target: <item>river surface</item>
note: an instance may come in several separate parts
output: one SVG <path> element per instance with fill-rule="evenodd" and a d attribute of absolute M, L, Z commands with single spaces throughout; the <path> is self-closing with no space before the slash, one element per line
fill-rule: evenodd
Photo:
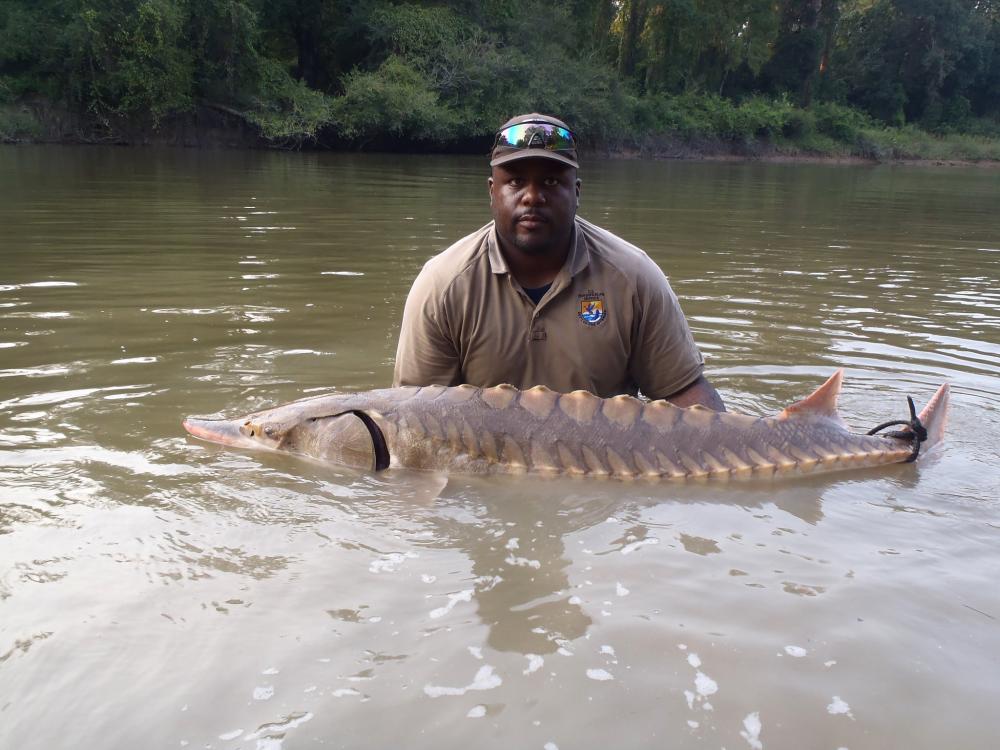
<path fill-rule="evenodd" d="M 684 484 L 357 473 L 278 455 L 231 451 L 189 439 L 179 425 L 184 415 L 235 415 L 323 391 L 352 391 L 389 385 L 402 303 L 417 269 L 433 253 L 488 221 L 485 160 L 473 158 L 5 146 L 0 151 L 0 748 L 539 748 L 992 748 L 1000 730 L 1000 170 L 920 167 L 586 161 L 581 214 L 643 247 L 669 274 L 707 360 L 707 372 L 732 410 L 764 416 L 809 393 L 839 366 L 847 371 L 840 411 L 855 431 L 905 416 L 907 394 L 922 404 L 944 380 L 954 389 L 946 443 L 920 463 L 784 481 Z"/>

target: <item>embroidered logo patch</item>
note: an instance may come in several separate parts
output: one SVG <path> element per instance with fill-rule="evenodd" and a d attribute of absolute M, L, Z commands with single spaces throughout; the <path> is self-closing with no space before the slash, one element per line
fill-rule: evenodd
<path fill-rule="evenodd" d="M 604 292 L 597 292 L 589 291 L 585 294 L 579 295 L 579 309 L 578 316 L 583 323 L 589 326 L 596 326 L 602 323 L 607 317 L 607 313 L 604 302 Z"/>

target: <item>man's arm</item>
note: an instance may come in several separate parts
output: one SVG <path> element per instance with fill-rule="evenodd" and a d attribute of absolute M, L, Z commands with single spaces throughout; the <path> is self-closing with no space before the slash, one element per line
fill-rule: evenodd
<path fill-rule="evenodd" d="M 434 384 L 450 386 L 461 383 L 461 367 L 454 343 L 442 327 L 443 305 L 429 271 L 425 268 L 415 280 L 406 301 L 397 348 L 393 382 L 394 387 L 409 385 L 424 386 Z"/>
<path fill-rule="evenodd" d="M 679 407 L 687 407 L 695 405 L 701 405 L 720 412 L 726 412 L 725 405 L 715 388 L 702 374 L 697 379 L 681 390 L 666 397 L 666 400 Z"/>

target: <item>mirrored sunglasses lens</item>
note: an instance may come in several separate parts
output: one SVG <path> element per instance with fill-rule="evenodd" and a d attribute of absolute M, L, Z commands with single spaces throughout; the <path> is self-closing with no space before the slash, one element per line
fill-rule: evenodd
<path fill-rule="evenodd" d="M 501 131 L 499 140 L 509 146 L 516 148 L 542 147 L 551 150 L 566 150 L 575 148 L 572 133 L 566 129 L 542 123 L 525 123 L 516 125 Z"/>

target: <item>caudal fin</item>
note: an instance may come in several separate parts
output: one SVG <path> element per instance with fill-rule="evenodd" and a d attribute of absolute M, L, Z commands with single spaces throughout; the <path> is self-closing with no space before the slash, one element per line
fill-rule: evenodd
<path fill-rule="evenodd" d="M 927 433 L 927 437 L 922 446 L 922 450 L 928 450 L 935 444 L 942 441 L 948 419 L 950 392 L 949 385 L 946 383 L 941 385 L 934 395 L 923 408 L 918 416 Z"/>

